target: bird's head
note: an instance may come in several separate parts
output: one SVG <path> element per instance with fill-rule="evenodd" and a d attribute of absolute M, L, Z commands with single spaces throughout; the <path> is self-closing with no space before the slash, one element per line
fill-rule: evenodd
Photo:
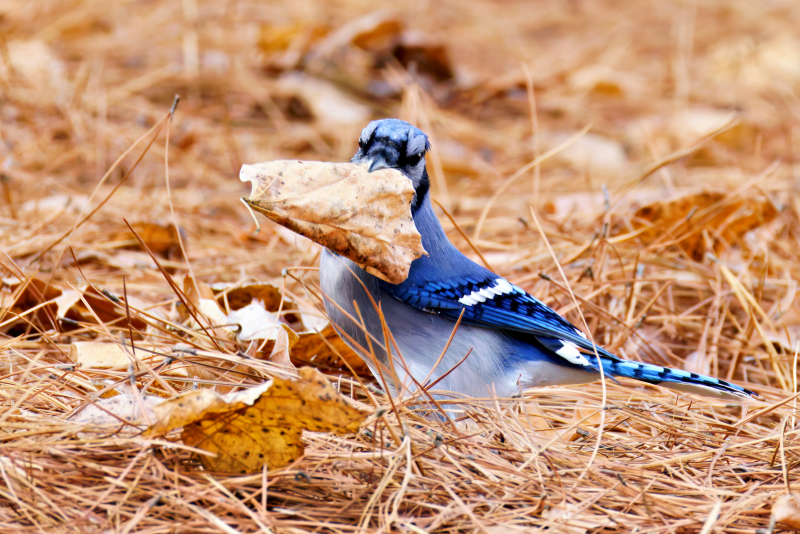
<path fill-rule="evenodd" d="M 411 209 L 415 211 L 429 190 L 429 178 L 426 170 L 425 155 L 431 148 L 428 138 L 422 131 L 408 123 L 397 119 L 384 119 L 370 122 L 364 129 L 359 139 L 359 149 L 350 161 L 354 163 L 367 164 L 369 172 L 388 168 L 397 169 L 412 181 L 416 193 Z"/>

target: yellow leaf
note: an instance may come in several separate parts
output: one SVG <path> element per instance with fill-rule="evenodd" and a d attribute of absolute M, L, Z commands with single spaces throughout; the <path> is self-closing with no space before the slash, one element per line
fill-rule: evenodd
<path fill-rule="evenodd" d="M 356 262 L 372 274 L 392 283 L 400 283 L 407 278 L 411 262 L 426 253 L 411 215 L 410 206 L 414 191 L 412 183 L 398 171 L 389 169 L 368 173 L 365 166 L 347 163 L 333 163 L 290 161 L 276 161 L 243 166 L 240 175 L 241 182 L 251 182 L 252 188 L 248 203 L 274 221 Z"/>
<path fill-rule="evenodd" d="M 301 438 L 303 430 L 331 432 L 342 434 L 356 432 L 367 415 L 348 405 L 320 371 L 306 367 L 298 370 L 299 380 L 272 379 L 257 387 L 226 395 L 221 395 L 209 389 L 190 391 L 154 407 L 157 422 L 145 431 L 146 436 L 161 435 L 183 426 L 183 440 L 186 444 L 216 454 L 215 457 L 201 456 L 202 463 L 209 470 L 231 473 L 247 473 L 259 471 L 265 463 L 271 468 L 283 466 L 302 456 L 304 448 Z"/>

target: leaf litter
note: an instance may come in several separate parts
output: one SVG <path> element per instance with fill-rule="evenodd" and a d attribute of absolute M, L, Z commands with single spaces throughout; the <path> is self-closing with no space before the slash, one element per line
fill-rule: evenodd
<path fill-rule="evenodd" d="M 794 524 L 797 456 L 796 344 L 800 318 L 797 301 L 799 220 L 794 173 L 797 64 L 796 11 L 792 2 L 749 3 L 715 0 L 688 7 L 670 2 L 601 0 L 570 5 L 568 12 L 550 3 L 442 2 L 374 15 L 353 2 L 308 5 L 218 1 L 171 3 L 159 1 L 109 6 L 88 2 L 0 5 L 0 116 L 3 126 L 0 147 L 0 402 L 0 530 L 12 532 L 170 531 L 178 526 L 196 532 L 531 532 L 543 529 L 574 532 L 751 532 Z M 559 140 L 591 123 L 591 141 L 524 174 L 492 202 L 472 243 L 500 273 L 578 323 L 579 317 L 529 214 L 532 204 L 597 340 L 623 356 L 678 367 L 693 365 L 757 391 L 762 397 L 743 406 L 670 393 L 654 386 L 608 384 L 605 402 L 599 384 L 526 391 L 518 399 L 438 399 L 467 408 L 455 427 L 425 413 L 439 410 L 421 398 L 390 400 L 370 374 L 351 375 L 345 362 L 361 361 L 337 337 L 322 315 L 315 270 L 320 246 L 267 222 L 259 234 L 237 200 L 244 194 L 236 178 L 242 163 L 277 160 L 348 161 L 366 116 L 410 119 L 432 137 L 432 192 L 453 219 L 440 212 L 445 231 L 459 248 L 479 261 L 467 239 L 496 188 Z M 371 415 L 359 433 L 305 432 L 305 454 L 290 464 L 247 475 L 210 473 L 202 465 L 207 453 L 183 442 L 177 432 L 145 439 L 142 406 L 198 391 L 235 395 L 274 380 L 295 380 L 299 371 L 270 361 L 270 340 L 237 340 L 237 323 L 211 322 L 186 296 L 183 283 L 187 276 L 210 287 L 202 296 L 225 316 L 256 301 L 299 336 L 288 352 L 296 367 L 311 364 L 328 374 L 332 389 Z M 126 365 L 80 367 L 70 354 L 75 342 L 114 345 L 129 358 Z M 644 205 L 681 199 L 688 208 L 639 228 L 635 212 Z M 347 102 L 347 114 L 326 116 L 325 101 Z M 167 239 L 150 239 L 140 224 L 158 224 Z M 729 120 L 733 109 L 738 121 L 717 136 L 697 142 Z M 164 138 L 175 92 L 183 98 Z M 235 289 L 268 284 L 271 294 Z M 153 255 L 126 228 L 124 215 Z M 614 159 L 596 158 L 607 146 Z"/>

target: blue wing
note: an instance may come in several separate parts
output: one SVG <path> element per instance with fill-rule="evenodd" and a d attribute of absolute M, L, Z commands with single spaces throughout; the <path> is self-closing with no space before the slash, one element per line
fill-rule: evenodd
<path fill-rule="evenodd" d="M 399 285 L 381 283 L 382 290 L 421 311 L 438 314 L 455 322 L 464 309 L 462 323 L 500 330 L 520 332 L 532 335 L 549 350 L 573 364 L 598 370 L 593 345 L 582 332 L 540 301 L 497 275 L 487 271 L 476 276 L 454 277 L 444 280 L 417 282 L 411 279 Z M 600 356 L 616 361 L 622 360 L 598 346 L 597 351 Z"/>

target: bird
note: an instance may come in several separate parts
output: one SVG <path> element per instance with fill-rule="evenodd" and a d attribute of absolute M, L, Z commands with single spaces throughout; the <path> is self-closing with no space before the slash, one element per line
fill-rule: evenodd
<path fill-rule="evenodd" d="M 398 119 L 383 119 L 370 122 L 362 131 L 352 163 L 366 165 L 369 174 L 382 169 L 396 169 L 411 181 L 415 192 L 411 202 L 411 214 L 427 253 L 411 263 L 407 280 L 395 285 L 372 275 L 352 261 L 325 248 L 320 257 L 320 282 L 326 314 L 340 337 L 363 358 L 377 379 L 386 379 L 393 395 L 406 388 L 409 392 L 431 387 L 466 398 L 514 397 L 524 389 L 595 382 L 603 376 L 616 381 L 619 376 L 680 391 L 729 400 L 739 400 L 758 395 L 752 391 L 723 380 L 691 372 L 622 359 L 590 341 L 583 332 L 531 294 L 463 255 L 449 240 L 433 209 L 425 157 L 432 149 L 428 136 L 415 126 Z M 381 315 L 390 333 L 384 333 Z M 394 374 L 395 382 L 386 376 Z"/>

